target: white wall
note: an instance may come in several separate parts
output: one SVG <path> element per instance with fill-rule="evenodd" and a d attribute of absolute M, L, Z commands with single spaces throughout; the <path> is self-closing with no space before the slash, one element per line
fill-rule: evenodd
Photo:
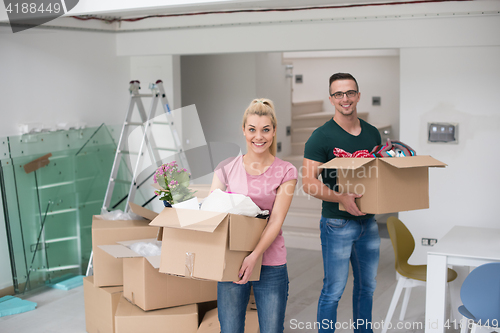
<path fill-rule="evenodd" d="M 284 157 L 291 154 L 291 136 L 286 136 L 286 127 L 291 125 L 291 110 L 292 92 L 291 83 L 292 79 L 286 77 L 286 70 L 285 66 L 282 62 L 282 53 L 259 53 L 255 55 L 257 60 L 256 77 L 256 97 L 266 97 L 272 99 L 275 106 L 278 124 L 277 137 L 278 142 L 282 143 L 282 151 L 276 155 L 279 157 Z"/>
<path fill-rule="evenodd" d="M 25 32 L 14 34 L 6 27 L 0 27 L 0 43 L 2 52 L 0 52 L 0 92 L 2 120 L 0 124 L 0 137 L 19 134 L 18 125 L 24 123 L 41 123 L 51 126 L 61 122 L 83 122 L 89 126 L 96 126 L 102 123 L 111 124 L 123 122 L 124 116 L 128 101 L 129 61 L 127 57 L 116 58 L 115 35 L 84 32 L 52 31 L 33 29 Z"/>
<path fill-rule="evenodd" d="M 254 54 L 228 54 L 224 55 L 181 56 L 181 86 L 182 102 L 184 106 L 195 104 L 197 109 L 204 133 L 207 142 L 234 142 L 245 152 L 246 146 L 241 127 L 241 123 L 243 112 L 251 101 L 256 95 L 255 77 L 256 59 Z M 199 135 L 196 133 L 190 134 L 189 124 L 184 124 L 183 131 L 186 137 Z"/>
<path fill-rule="evenodd" d="M 363 56 L 316 58 L 286 58 L 292 62 L 294 76 L 299 74 L 303 75 L 303 83 L 293 83 L 293 102 L 322 100 L 324 111 L 334 112 L 334 107 L 330 104 L 328 93 L 329 76 L 337 72 L 344 72 L 351 73 L 358 82 L 362 98 L 358 104 L 358 112 L 369 112 L 368 121 L 377 126 L 392 125 L 392 132 L 391 139 L 398 139 L 399 129 L 399 56 Z M 381 96 L 381 106 L 372 106 L 372 96 Z"/>
<path fill-rule="evenodd" d="M 182 105 L 195 104 L 197 109 L 204 133 L 207 142 L 231 142 L 237 144 L 245 154 L 246 145 L 241 126 L 243 113 L 253 98 L 266 97 L 272 99 L 275 105 L 278 121 L 278 140 L 282 142 L 283 151 L 277 156 L 286 156 L 291 152 L 290 137 L 286 136 L 286 128 L 291 122 L 291 96 L 290 79 L 285 77 L 285 67 L 281 62 L 281 53 L 267 53 L 261 54 L 248 53 L 244 54 L 230 54 L 187 56 L 181 57 L 182 89 Z M 199 135 L 193 132 L 188 123 L 183 123 L 184 138 Z"/>
<path fill-rule="evenodd" d="M 7 27 L 0 27 L 0 112 L 2 119 L 0 123 L 0 137 L 19 135 L 18 125 L 22 123 L 41 123 L 50 127 L 61 122 L 83 122 L 89 127 L 99 125 L 104 122 L 109 125 L 123 123 L 128 101 L 128 86 L 130 70 L 129 57 L 116 57 L 115 35 L 84 32 L 50 31 L 33 29 L 25 32 L 14 34 Z M 0 289 L 12 286 L 11 270 L 7 268 L 10 261 L 5 239 L 5 226 L 2 213 L 0 217 Z"/>
<path fill-rule="evenodd" d="M 169 103 L 171 108 L 174 109 L 181 107 L 180 98 L 180 56 L 164 55 L 158 56 L 140 56 L 130 57 L 130 75 L 131 79 L 141 81 L 141 91 L 144 93 L 149 93 L 148 87 L 150 83 L 155 83 L 158 79 L 162 80 Z"/>
<path fill-rule="evenodd" d="M 410 143 L 419 154 L 428 154 L 448 164 L 446 169 L 430 169 L 430 209 L 400 213 L 400 218 L 408 225 L 416 240 L 417 250 L 412 257 L 412 261 L 422 263 L 426 261 L 425 254 L 428 247 L 423 247 L 419 244 L 422 237 L 439 239 L 454 225 L 474 226 L 499 228 L 496 208 L 499 198 L 500 174 L 498 170 L 500 155 L 495 152 L 500 138 L 500 107 L 498 101 L 498 92 L 500 88 L 500 46 L 486 47 L 415 48 L 401 50 L 401 140 Z M 450 122 L 459 124 L 459 139 L 458 145 L 427 143 L 427 122 Z"/>

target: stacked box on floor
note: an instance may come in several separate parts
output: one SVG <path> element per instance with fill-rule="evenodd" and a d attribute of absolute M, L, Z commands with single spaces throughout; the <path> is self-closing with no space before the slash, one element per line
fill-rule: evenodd
<path fill-rule="evenodd" d="M 149 226 L 149 219 L 133 220 L 106 220 L 99 216 L 94 216 L 92 223 L 92 240 L 93 260 L 94 284 L 99 287 L 110 286 L 119 286 L 123 285 L 123 261 L 110 256 L 102 250 L 99 246 L 104 245 L 112 245 L 119 241 L 125 241 L 129 240 L 153 238 L 157 236 L 158 232 L 158 228 Z M 147 216 L 148 215 L 142 211 L 140 212 Z"/>
<path fill-rule="evenodd" d="M 123 280 L 124 296 L 127 300 L 136 305 L 145 311 L 203 302 L 211 301 L 217 299 L 217 283 L 214 281 L 206 281 L 170 275 L 159 272 L 160 256 L 145 257 L 135 252 L 128 247 L 134 243 L 155 243 L 156 239 L 148 239 L 146 240 L 139 240 L 120 242 L 114 245 L 102 245 L 100 248 L 115 258 L 122 258 L 123 262 Z"/>
<path fill-rule="evenodd" d="M 150 311 L 145 311 L 127 301 L 123 296 L 118 305 L 115 316 L 115 321 L 116 333 L 136 333 L 141 332 L 156 333 L 196 333 L 198 326 L 198 308 L 197 304 L 193 304 L 156 310 Z"/>
<path fill-rule="evenodd" d="M 92 333 L 115 332 L 114 321 L 114 315 L 123 292 L 123 267 L 122 260 L 113 258 L 99 248 L 99 245 L 111 244 L 115 244 L 116 241 L 133 239 L 137 237 L 147 238 L 156 237 L 159 229 L 149 226 L 149 219 L 133 220 L 107 220 L 100 216 L 94 216 L 92 224 L 93 266 L 93 276 L 86 277 L 84 280 L 84 291 L 86 322 L 87 332 Z"/>
<path fill-rule="evenodd" d="M 216 308 L 206 313 L 204 317 L 202 322 L 199 327 L 197 333 L 221 333 L 220 324 L 218 318 L 218 309 Z M 255 310 L 247 309 L 245 319 L 245 333 L 260 333 L 259 327 L 257 311 Z"/>
<path fill-rule="evenodd" d="M 83 278 L 84 292 L 86 331 L 89 333 L 111 333 L 115 332 L 114 317 L 119 301 L 122 295 L 123 289 L 121 286 L 116 287 L 102 287 L 100 288 L 94 285 L 93 280 L 93 276 Z"/>
<path fill-rule="evenodd" d="M 138 332 L 145 328 L 150 332 L 160 331 L 165 332 L 196 332 L 200 321 L 198 314 L 216 307 L 217 285 L 215 281 L 203 281 L 163 274 L 158 271 L 160 257 L 144 257 L 132 251 L 126 246 L 145 239 L 156 240 L 159 228 L 148 225 L 157 214 L 134 204 L 131 211 L 147 219 L 143 220 L 106 220 L 99 216 L 93 216 L 92 234 L 93 238 L 94 276 L 85 278 L 85 298 L 86 324 L 88 332 L 107 332 L 114 333 Z M 200 312 L 197 305 L 202 302 L 208 302 L 201 304 Z"/>

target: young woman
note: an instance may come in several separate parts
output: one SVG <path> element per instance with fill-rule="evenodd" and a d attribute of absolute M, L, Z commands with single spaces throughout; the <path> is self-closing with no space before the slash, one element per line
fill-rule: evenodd
<path fill-rule="evenodd" d="M 263 210 L 269 210 L 270 216 L 259 242 L 253 252 L 244 259 L 239 273 L 240 281 L 218 283 L 218 310 L 222 333 L 244 333 L 246 307 L 249 300 L 251 286 L 253 286 L 261 333 L 283 333 L 286 304 L 288 296 L 288 276 L 286 264 L 286 250 L 281 228 L 292 200 L 297 178 L 297 170 L 293 165 L 276 157 L 276 136 L 277 122 L 273 102 L 268 99 L 254 99 L 244 113 L 242 130 L 246 140 L 247 154 L 221 162 L 215 171 L 211 191 L 217 189 L 247 195 Z M 258 258 L 263 255 L 259 281 L 248 281 Z"/>

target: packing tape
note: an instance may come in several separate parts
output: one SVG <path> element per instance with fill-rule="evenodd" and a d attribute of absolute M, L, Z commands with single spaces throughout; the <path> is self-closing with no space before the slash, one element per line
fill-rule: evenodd
<path fill-rule="evenodd" d="M 186 252 L 185 261 L 185 276 L 188 277 L 193 277 L 194 269 L 194 267 L 195 253 Z"/>

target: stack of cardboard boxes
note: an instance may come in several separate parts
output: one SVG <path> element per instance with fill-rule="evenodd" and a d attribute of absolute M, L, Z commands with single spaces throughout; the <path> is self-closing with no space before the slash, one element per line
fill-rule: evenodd
<path fill-rule="evenodd" d="M 106 220 L 99 216 L 93 216 L 92 230 L 94 275 L 84 278 L 84 287 L 86 326 L 89 333 L 168 332 L 183 333 L 210 332 L 218 325 L 216 308 L 217 290 L 217 281 L 236 281 L 241 261 L 256 246 L 267 220 L 229 214 L 166 208 L 160 215 L 131 203 L 133 212 L 145 218 L 144 220 Z M 133 251 L 128 247 L 134 243 L 157 243 L 158 239 L 162 241 L 161 256 L 144 256 Z M 248 308 L 246 333 L 258 333 L 258 322 L 255 309 Z M 252 280 L 257 280 L 260 273 L 260 264 L 252 276 Z"/>

